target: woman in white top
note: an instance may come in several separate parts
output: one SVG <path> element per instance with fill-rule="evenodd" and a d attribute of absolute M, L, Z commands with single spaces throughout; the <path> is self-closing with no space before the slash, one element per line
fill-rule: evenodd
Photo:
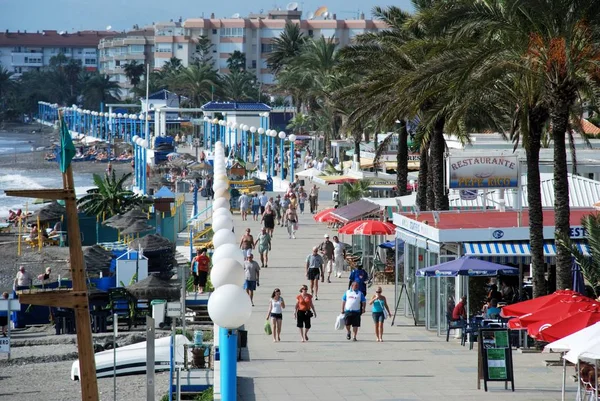
<path fill-rule="evenodd" d="M 280 289 L 276 288 L 273 292 L 269 304 L 268 313 L 266 319 L 271 319 L 273 342 L 279 342 L 282 324 L 283 309 L 285 308 L 285 303 L 281 295 Z"/>

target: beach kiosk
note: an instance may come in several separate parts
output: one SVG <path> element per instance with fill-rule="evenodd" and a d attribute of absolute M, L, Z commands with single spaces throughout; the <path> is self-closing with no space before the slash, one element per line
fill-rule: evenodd
<path fill-rule="evenodd" d="M 468 276 L 444 276 L 437 280 L 426 281 L 424 277 L 416 276 L 417 270 L 453 260 L 465 256 L 472 257 L 519 268 L 522 275 L 530 275 L 529 270 L 530 260 L 528 211 L 458 211 L 428 212 L 414 214 L 394 214 L 393 222 L 396 227 L 396 239 L 404 241 L 404 256 L 402 261 L 398 260 L 396 268 L 404 274 L 397 279 L 405 284 L 407 292 L 413 304 L 416 321 L 430 330 L 442 331 L 446 329 L 446 301 L 451 297 L 458 299 L 467 292 Z M 548 270 L 555 263 L 556 247 L 554 240 L 554 210 L 543 210 L 544 228 L 544 254 Z M 581 225 L 581 218 L 596 211 L 591 209 L 571 209 L 570 221 L 571 227 L 570 236 L 574 243 L 584 254 L 588 254 L 584 229 Z M 406 297 L 401 302 L 405 315 L 410 317 L 411 313 Z"/>

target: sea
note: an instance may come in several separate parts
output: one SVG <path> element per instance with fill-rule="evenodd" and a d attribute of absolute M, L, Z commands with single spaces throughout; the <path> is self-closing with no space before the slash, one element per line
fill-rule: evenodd
<path fill-rule="evenodd" d="M 4 221 L 7 218 L 9 210 L 26 209 L 31 210 L 35 210 L 43 206 L 43 204 L 35 204 L 35 199 L 31 198 L 27 198 L 7 197 L 3 190 L 8 189 L 27 189 L 62 188 L 62 177 L 56 164 L 56 170 L 36 168 L 34 165 L 27 169 L 18 168 L 4 168 L 0 169 L 0 221 Z M 31 152 L 33 144 L 19 135 L 12 134 L 7 132 L 2 132 L 0 135 L 0 155 L 14 154 L 16 158 L 21 154 Z M 84 194 L 88 189 L 93 188 L 93 173 L 77 173 L 74 177 L 74 181 L 77 194 Z"/>

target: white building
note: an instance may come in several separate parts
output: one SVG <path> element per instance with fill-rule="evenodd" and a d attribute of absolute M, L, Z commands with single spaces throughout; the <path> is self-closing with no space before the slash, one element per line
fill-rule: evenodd
<path fill-rule="evenodd" d="M 17 75 L 28 71 L 37 70 L 50 65 L 50 59 L 62 53 L 69 59 L 79 60 L 83 68 L 88 71 L 95 71 L 99 68 L 98 57 L 98 45 L 102 38 L 115 36 L 115 32 L 100 31 L 60 32 L 53 30 L 46 30 L 34 32 L 21 31 L 0 33 L 0 66 Z"/>

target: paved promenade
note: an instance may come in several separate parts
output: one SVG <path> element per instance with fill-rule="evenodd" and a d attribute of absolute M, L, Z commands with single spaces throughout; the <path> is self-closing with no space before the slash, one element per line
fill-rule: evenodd
<path fill-rule="evenodd" d="M 293 311 L 300 284 L 308 284 L 304 274 L 304 262 L 312 247 L 322 242 L 324 233 L 335 234 L 322 223 L 315 223 L 308 212 L 300 218 L 297 239 L 289 239 L 285 228 L 276 228 L 268 268 L 261 270 L 260 286 L 255 293 L 253 315 L 246 327 L 248 334 L 249 361 L 238 362 L 238 399 L 242 401 L 257 400 L 289 401 L 296 400 L 361 400 L 424 400 L 560 400 L 562 367 L 545 367 L 543 360 L 559 358 L 557 354 L 529 354 L 513 353 L 516 391 L 504 390 L 503 383 L 489 383 L 489 391 L 477 390 L 477 352 L 461 346 L 454 338 L 449 342 L 422 327 L 414 327 L 409 319 L 397 318 L 394 328 L 386 320 L 383 344 L 376 341 L 369 305 L 363 319 L 357 342 L 346 341 L 345 330 L 334 331 L 334 321 L 341 308 L 341 297 L 348 284 L 347 274 L 341 279 L 332 279 L 332 284 L 322 283 L 319 292 L 319 300 L 315 302 L 318 317 L 312 321 L 313 326 L 309 333 L 309 342 L 302 344 L 293 317 Z M 284 314 L 281 342 L 276 344 L 263 330 L 270 295 L 275 287 L 280 288 L 287 305 Z M 254 236 L 258 235 L 260 229 L 259 222 L 250 221 L 242 222 L 240 215 L 234 215 L 236 236 L 240 236 L 246 227 L 250 227 Z M 383 292 L 391 306 L 393 302 L 393 285 L 386 285 Z M 567 381 L 567 399 L 575 399 L 575 387 L 572 380 Z M 368 297 L 372 295 L 375 287 L 370 287 Z M 573 368 L 569 368 L 568 375 L 573 374 Z"/>

